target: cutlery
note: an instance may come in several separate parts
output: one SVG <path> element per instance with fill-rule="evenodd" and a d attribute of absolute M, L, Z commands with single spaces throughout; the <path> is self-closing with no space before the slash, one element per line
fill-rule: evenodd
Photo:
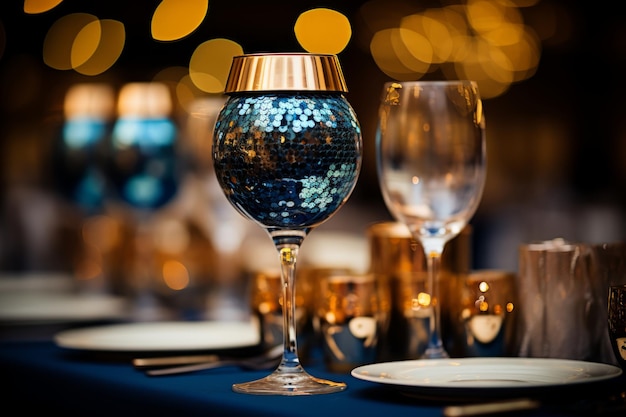
<path fill-rule="evenodd" d="M 170 366 L 162 368 L 150 368 L 145 371 L 147 375 L 156 376 L 180 374 L 229 366 L 237 366 L 245 369 L 256 370 L 268 369 L 278 364 L 282 355 L 284 349 L 282 345 L 277 345 L 257 356 L 245 358 L 220 358 L 215 355 L 207 355 L 214 356 L 207 361 L 191 363 L 187 361 L 187 364 L 181 365 Z M 145 361 L 141 361 L 142 364 L 145 369 Z M 150 366 L 155 366 L 153 362 Z"/>
<path fill-rule="evenodd" d="M 443 412 L 443 417 L 462 417 L 504 413 L 535 409 L 540 407 L 540 403 L 535 400 L 524 398 L 517 399 L 493 402 L 461 405 L 453 405 L 444 407 Z"/>
<path fill-rule="evenodd" d="M 189 355 L 173 356 L 157 357 L 137 358 L 133 359 L 133 364 L 135 368 L 142 369 L 154 367 L 159 367 L 183 365 L 193 364 L 197 363 L 218 361 L 221 358 L 215 354 L 209 354 L 207 355 Z"/>

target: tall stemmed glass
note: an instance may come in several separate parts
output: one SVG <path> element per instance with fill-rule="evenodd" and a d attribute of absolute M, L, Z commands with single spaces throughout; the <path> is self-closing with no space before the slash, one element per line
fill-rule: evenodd
<path fill-rule="evenodd" d="M 173 105 L 170 90 L 166 84 L 158 82 L 130 82 L 121 88 L 118 99 L 118 117 L 114 124 L 107 148 L 106 174 L 112 191 L 110 201 L 130 212 L 134 230 L 134 244 L 130 247 L 131 265 L 127 284 L 134 300 L 133 318 L 140 320 L 159 320 L 163 315 L 154 290 L 156 275 L 154 269 L 155 262 L 153 224 L 155 213 L 171 203 L 177 195 L 183 169 L 178 150 L 179 130 L 172 117 Z"/>
<path fill-rule="evenodd" d="M 337 392 L 346 388 L 345 383 L 319 379 L 308 374 L 301 365 L 297 352 L 295 310 L 295 271 L 298 252 L 304 239 L 310 231 L 330 218 L 347 200 L 354 188 L 361 168 L 362 142 L 360 127 L 354 111 L 343 95 L 347 90 L 337 57 L 333 55 L 290 54 L 252 54 L 234 57 L 225 92 L 229 97 L 218 116 L 214 132 L 213 159 L 217 178 L 227 198 L 240 213 L 266 229 L 278 252 L 282 275 L 282 297 L 284 353 L 280 364 L 270 375 L 258 380 L 233 385 L 233 391 L 254 394 L 303 395 Z"/>
<path fill-rule="evenodd" d="M 379 182 L 385 203 L 394 217 L 408 226 L 414 238 L 422 244 L 426 255 L 428 272 L 427 291 L 421 294 L 416 294 L 412 304 L 414 310 L 424 309 L 431 316 L 429 341 L 423 358 L 445 358 L 449 356 L 442 342 L 440 327 L 439 271 L 441 262 L 441 255 L 447 242 L 463 229 L 474 214 L 480 202 L 486 175 L 486 158 L 485 125 L 482 105 L 477 84 L 471 81 L 416 81 L 412 82 L 390 82 L 385 84 L 379 111 L 379 121 L 376 140 L 377 164 Z"/>

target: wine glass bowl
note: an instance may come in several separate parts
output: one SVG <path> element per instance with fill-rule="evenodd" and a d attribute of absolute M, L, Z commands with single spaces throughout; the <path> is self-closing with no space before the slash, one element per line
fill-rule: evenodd
<path fill-rule="evenodd" d="M 378 177 L 383 197 L 388 209 L 397 220 L 407 225 L 413 236 L 424 247 L 429 273 L 427 294 L 415 294 L 414 309 L 431 312 L 429 345 L 422 357 L 429 358 L 448 357 L 440 337 L 438 279 L 438 272 L 444 247 L 449 240 L 459 234 L 474 214 L 480 202 L 486 175 L 485 125 L 482 106 L 477 84 L 471 81 L 417 81 L 413 82 L 392 82 L 384 84 L 383 95 L 379 110 L 376 144 Z"/>
<path fill-rule="evenodd" d="M 336 55 L 289 54 L 253 54 L 234 57 L 225 92 L 229 97 L 218 116 L 214 131 L 212 156 L 217 179 L 228 200 L 243 215 L 265 229 L 277 249 L 282 281 L 284 354 L 280 364 L 273 373 L 262 379 L 233 385 L 235 392 L 258 394 L 303 395 L 337 392 L 346 388 L 345 383 L 323 380 L 309 375 L 300 364 L 297 351 L 295 313 L 295 270 L 298 252 L 304 239 L 312 229 L 329 219 L 347 200 L 355 187 L 361 167 L 362 140 L 358 119 L 344 95 L 347 90 Z"/>
<path fill-rule="evenodd" d="M 55 143 L 53 155 L 54 159 L 59 191 L 86 214 L 101 213 L 107 189 L 106 179 L 102 170 L 102 149 L 109 134 L 114 111 L 114 92 L 111 86 L 101 83 L 79 83 L 71 87 L 66 94 L 64 104 L 64 115 L 65 119 L 60 134 Z"/>
<path fill-rule="evenodd" d="M 291 94 L 272 93 L 254 97 L 234 96 L 226 105 L 221 116 L 233 120 L 232 116 L 238 114 L 236 127 L 219 124 L 217 134 L 224 140 L 218 140 L 214 151 L 215 159 L 221 162 L 215 166 L 218 178 L 232 204 L 247 217 L 253 219 L 269 230 L 282 230 L 286 228 L 305 231 L 322 223 L 342 205 L 354 186 L 358 170 L 355 154 L 359 152 L 354 136 L 354 128 L 351 123 L 351 111 L 346 101 L 338 100 L 331 94 Z M 256 124 L 255 129 L 241 134 L 234 133 L 243 125 Z M 245 109 L 245 114 L 239 115 L 240 109 Z M 291 122 L 296 127 L 288 127 Z"/>
<path fill-rule="evenodd" d="M 154 82 L 150 83 L 137 82 L 124 85 L 120 92 L 118 102 L 118 117 L 114 125 L 109 146 L 109 155 L 107 167 L 107 174 L 117 197 L 130 207 L 139 211 L 152 212 L 164 206 L 172 200 L 177 193 L 181 175 L 177 148 L 178 136 L 178 128 L 171 117 L 172 105 L 169 89 L 165 84 Z"/>

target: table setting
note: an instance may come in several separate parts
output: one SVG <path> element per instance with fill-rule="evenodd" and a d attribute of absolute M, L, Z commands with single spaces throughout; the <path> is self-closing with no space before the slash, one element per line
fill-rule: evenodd
<path fill-rule="evenodd" d="M 220 189 L 235 211 L 265 233 L 274 253 L 274 270 L 250 273 L 249 317 L 139 320 L 127 304 L 110 305 L 99 317 L 97 304 L 69 307 L 91 313 L 107 323 L 84 322 L 34 340 L 6 337 L 0 338 L 0 362 L 6 402 L 31 413 L 45 406 L 68 415 L 225 415 L 234 416 L 341 415 L 356 411 L 364 415 L 468 416 L 513 413 L 531 416 L 622 415 L 626 412 L 625 345 L 626 333 L 626 271 L 621 262 L 623 252 L 567 242 L 556 244 L 559 256 L 566 248 L 576 247 L 575 261 L 566 253 L 565 271 L 545 268 L 554 252 L 528 255 L 529 244 L 520 244 L 521 271 L 473 271 L 469 266 L 470 222 L 480 203 L 487 173 L 485 119 L 478 84 L 472 81 L 387 82 L 381 88 L 376 139 L 376 164 L 383 200 L 395 222 L 368 226 L 362 238 L 369 243 L 369 264 L 364 272 L 340 267 L 295 270 L 310 234 L 345 207 L 358 180 L 363 156 L 363 140 L 357 115 L 346 98 L 347 88 L 337 56 L 324 54 L 280 53 L 239 55 L 233 59 L 222 105 L 212 133 L 212 163 Z M 0 318 L 8 316 L 17 291 L 0 293 Z M 338 258 L 360 257 L 343 244 L 334 249 Z M 228 260 L 247 256 L 243 251 L 231 251 Z M 587 342 L 587 350 L 570 349 L 569 339 L 578 347 Z M 141 282 L 140 292 L 151 290 Z"/>

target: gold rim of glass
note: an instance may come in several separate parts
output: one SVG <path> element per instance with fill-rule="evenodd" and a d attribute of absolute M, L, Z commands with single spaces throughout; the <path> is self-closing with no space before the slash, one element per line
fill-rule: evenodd
<path fill-rule="evenodd" d="M 225 89 L 226 94 L 242 92 L 285 91 L 315 91 L 344 92 L 348 91 L 337 55 L 325 54 L 293 53 L 272 53 L 270 54 L 247 54 L 234 57 Z"/>

